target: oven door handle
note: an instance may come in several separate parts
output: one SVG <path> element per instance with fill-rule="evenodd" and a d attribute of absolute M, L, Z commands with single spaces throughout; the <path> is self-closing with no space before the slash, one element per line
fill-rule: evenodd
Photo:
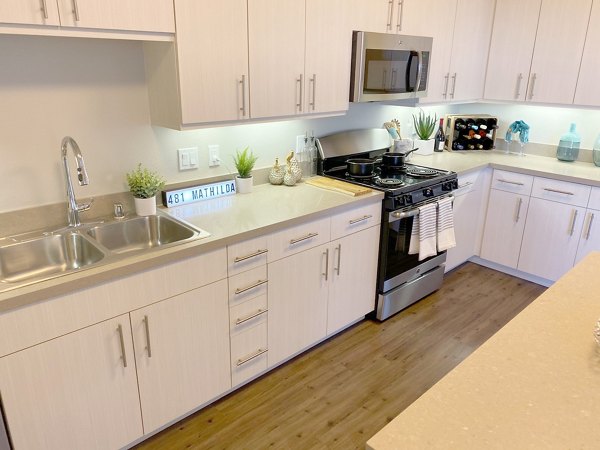
<path fill-rule="evenodd" d="M 389 213 L 388 218 L 388 222 L 390 223 L 410 217 L 414 217 L 419 215 L 419 211 L 418 206 L 414 208 L 409 210 L 401 211 L 394 211 Z M 434 200 L 422 203 L 421 205 L 438 201 L 445 198 L 450 198 L 454 202 L 454 195 L 449 195 L 447 196 L 439 197 Z"/>

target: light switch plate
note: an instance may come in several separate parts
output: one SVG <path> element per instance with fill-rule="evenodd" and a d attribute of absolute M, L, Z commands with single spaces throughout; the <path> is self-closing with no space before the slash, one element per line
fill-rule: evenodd
<path fill-rule="evenodd" d="M 190 148 L 186 148 L 178 149 L 178 166 L 180 171 L 195 169 L 199 168 L 198 157 L 198 147 L 192 147 Z"/>
<path fill-rule="evenodd" d="M 214 144 L 216 145 L 208 145 L 209 153 L 209 167 L 215 167 L 220 165 L 221 161 L 219 155 L 219 149 L 220 149 L 219 145 Z"/>

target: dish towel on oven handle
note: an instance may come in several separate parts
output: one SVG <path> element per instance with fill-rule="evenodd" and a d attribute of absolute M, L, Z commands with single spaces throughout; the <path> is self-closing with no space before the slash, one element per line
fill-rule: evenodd
<path fill-rule="evenodd" d="M 437 201 L 437 207 L 438 211 L 437 218 L 437 248 L 439 252 L 452 248 L 456 246 L 453 217 L 453 199 L 449 197 Z"/>
<path fill-rule="evenodd" d="M 437 208 L 436 202 L 417 207 L 419 208 L 419 215 L 414 217 L 409 248 L 409 254 L 419 254 L 419 261 L 437 254 L 436 212 Z"/>

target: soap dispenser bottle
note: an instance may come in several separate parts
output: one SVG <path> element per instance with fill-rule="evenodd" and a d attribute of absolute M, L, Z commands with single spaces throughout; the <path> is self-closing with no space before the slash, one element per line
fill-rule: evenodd
<path fill-rule="evenodd" d="M 576 126 L 575 123 L 571 123 L 569 132 L 562 135 L 559 142 L 556 155 L 558 160 L 570 162 L 577 160 L 579 153 L 580 142 L 581 140 L 579 135 L 576 130 Z"/>

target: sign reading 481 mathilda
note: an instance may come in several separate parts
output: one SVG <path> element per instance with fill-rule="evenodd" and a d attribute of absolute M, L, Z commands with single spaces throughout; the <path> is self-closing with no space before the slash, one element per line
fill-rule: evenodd
<path fill-rule="evenodd" d="M 235 194 L 236 193 L 235 180 L 228 180 L 226 181 L 219 182 L 203 185 L 193 186 L 181 189 L 162 191 L 162 202 L 165 207 L 173 207 L 209 199 Z"/>

